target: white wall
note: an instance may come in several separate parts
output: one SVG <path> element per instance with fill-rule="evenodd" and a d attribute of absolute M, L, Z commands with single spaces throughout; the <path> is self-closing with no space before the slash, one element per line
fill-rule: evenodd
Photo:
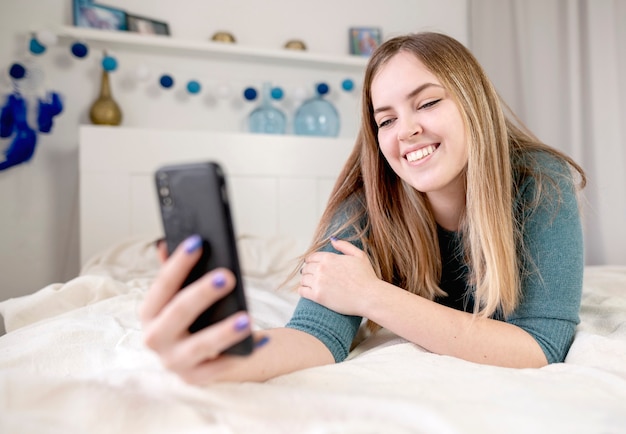
<path fill-rule="evenodd" d="M 92 51 L 87 59 L 79 60 L 70 55 L 66 44 L 53 47 L 33 62 L 26 48 L 28 32 L 71 24 L 71 0 L 0 0 L 0 95 L 3 103 L 10 86 L 7 74 L 8 67 L 17 60 L 29 61 L 43 71 L 47 87 L 64 95 L 65 111 L 55 121 L 52 134 L 40 135 L 34 160 L 0 173 L 0 300 L 32 292 L 52 282 L 67 281 L 79 271 L 78 251 L 77 160 L 78 125 L 88 123 L 88 110 L 99 89 L 99 53 Z M 468 39 L 467 0 L 389 0 L 384 2 L 369 0 L 358 2 L 323 0 L 304 2 L 288 0 L 231 0 L 227 2 L 214 0 L 138 1 L 109 0 L 101 2 L 169 22 L 173 37 L 207 41 L 215 31 L 224 29 L 233 32 L 241 45 L 278 50 L 290 38 L 304 39 L 312 53 L 343 54 L 348 52 L 347 28 L 360 25 L 381 27 L 384 37 L 421 30 L 436 30 L 446 32 L 464 42 Z M 297 75 L 269 67 L 227 65 L 205 59 L 190 59 L 174 56 L 167 57 L 120 50 L 116 54 L 121 65 L 111 76 L 114 96 L 124 110 L 124 125 L 209 129 L 239 129 L 252 106 L 239 100 L 229 104 L 208 99 L 194 100 L 179 92 L 164 93 L 156 86 L 145 86 L 132 81 L 130 77 L 138 65 L 147 65 L 154 74 L 170 69 L 181 76 L 205 71 L 200 78 L 218 83 L 223 79 L 240 86 L 249 83 L 257 85 L 259 80 L 291 77 L 290 85 L 309 83 L 320 77 L 319 72 L 300 70 Z M 342 110 L 342 136 L 350 136 L 356 129 L 357 96 L 336 92 L 333 97 Z M 324 79 L 339 80 L 341 71 L 324 72 Z M 0 143 L 0 150 L 4 150 L 9 142 L 3 139 Z"/>

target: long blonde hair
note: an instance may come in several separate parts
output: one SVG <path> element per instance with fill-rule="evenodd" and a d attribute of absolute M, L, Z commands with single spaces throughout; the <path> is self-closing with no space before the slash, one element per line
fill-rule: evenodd
<path fill-rule="evenodd" d="M 585 179 L 582 169 L 567 156 L 540 142 L 512 113 L 502 101 L 480 65 L 468 49 L 451 37 L 437 33 L 426 32 L 396 37 L 385 42 L 373 54 L 366 69 L 362 94 L 362 123 L 354 148 L 337 180 L 325 211 L 317 228 L 313 243 L 303 257 L 321 248 L 331 235 L 337 235 L 351 228 L 362 244 L 379 278 L 431 300 L 445 294 L 438 286 L 442 269 L 436 223 L 425 195 L 417 191 L 400 179 L 391 168 L 380 151 L 377 139 L 377 126 L 373 116 L 371 84 L 378 71 L 398 52 L 412 53 L 437 77 L 459 107 L 465 125 L 469 154 L 465 173 L 466 191 L 466 208 L 459 227 L 463 235 L 464 255 L 470 271 L 469 282 L 474 288 L 474 314 L 488 317 L 497 312 L 504 316 L 512 312 L 519 303 L 523 249 L 520 222 L 516 220 L 513 203 L 519 181 L 526 176 L 534 176 L 541 186 L 546 175 L 533 170 L 532 151 L 546 152 L 566 162 L 581 175 L 580 185 L 584 187 Z M 339 215 L 348 216 L 340 227 L 330 227 Z M 538 188 L 535 203 L 542 193 Z"/>

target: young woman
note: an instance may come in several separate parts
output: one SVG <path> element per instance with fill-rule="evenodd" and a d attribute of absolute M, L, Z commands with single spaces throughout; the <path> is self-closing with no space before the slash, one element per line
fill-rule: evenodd
<path fill-rule="evenodd" d="M 382 327 L 430 351 L 475 362 L 510 367 L 539 367 L 564 360 L 575 333 L 582 289 L 583 257 L 582 232 L 575 185 L 585 186 L 584 171 L 568 157 L 538 141 L 513 115 L 507 116 L 502 102 L 478 62 L 461 43 L 443 34 L 421 33 L 393 38 L 376 50 L 366 68 L 362 102 L 362 125 L 352 153 L 338 179 L 311 248 L 302 257 L 299 292 L 302 297 L 290 322 L 283 328 L 264 331 L 254 338 L 260 343 L 250 357 L 220 356 L 220 352 L 250 333 L 250 319 L 242 312 L 194 335 L 187 334 L 188 322 L 233 287 L 233 275 L 227 270 L 214 270 L 181 293 L 176 292 L 199 255 L 200 241 L 192 237 L 167 260 L 147 296 L 142 311 L 146 343 L 160 355 L 164 364 L 188 381 L 201 384 L 217 381 L 263 380 L 300 369 L 344 360 L 364 317 L 372 331 Z"/>

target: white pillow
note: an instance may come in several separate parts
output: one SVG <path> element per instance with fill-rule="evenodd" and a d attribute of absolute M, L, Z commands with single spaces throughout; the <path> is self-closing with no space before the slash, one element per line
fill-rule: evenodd
<path fill-rule="evenodd" d="M 307 242 L 291 237 L 278 235 L 269 237 L 262 237 L 250 235 L 243 235 L 238 237 L 238 251 L 243 275 L 253 277 L 265 277 L 279 274 L 285 277 L 289 274 L 296 265 L 299 256 L 303 254 L 307 246 Z"/>

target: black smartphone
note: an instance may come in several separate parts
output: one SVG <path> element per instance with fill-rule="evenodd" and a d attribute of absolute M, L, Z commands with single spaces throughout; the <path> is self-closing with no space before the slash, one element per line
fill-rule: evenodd
<path fill-rule="evenodd" d="M 160 206 L 161 218 L 169 256 L 180 243 L 190 236 L 196 234 L 202 237 L 203 243 L 202 255 L 182 285 L 182 289 L 209 271 L 218 267 L 225 267 L 233 272 L 237 280 L 235 289 L 206 310 L 189 326 L 189 331 L 193 333 L 222 320 L 238 311 L 246 311 L 247 307 L 239 262 L 234 228 L 229 201 L 225 176 L 219 164 L 215 162 L 196 163 L 169 165 L 159 168 L 155 174 L 156 189 Z M 252 352 L 253 345 L 252 336 L 248 335 L 245 339 L 226 350 L 226 354 L 246 355 Z"/>

